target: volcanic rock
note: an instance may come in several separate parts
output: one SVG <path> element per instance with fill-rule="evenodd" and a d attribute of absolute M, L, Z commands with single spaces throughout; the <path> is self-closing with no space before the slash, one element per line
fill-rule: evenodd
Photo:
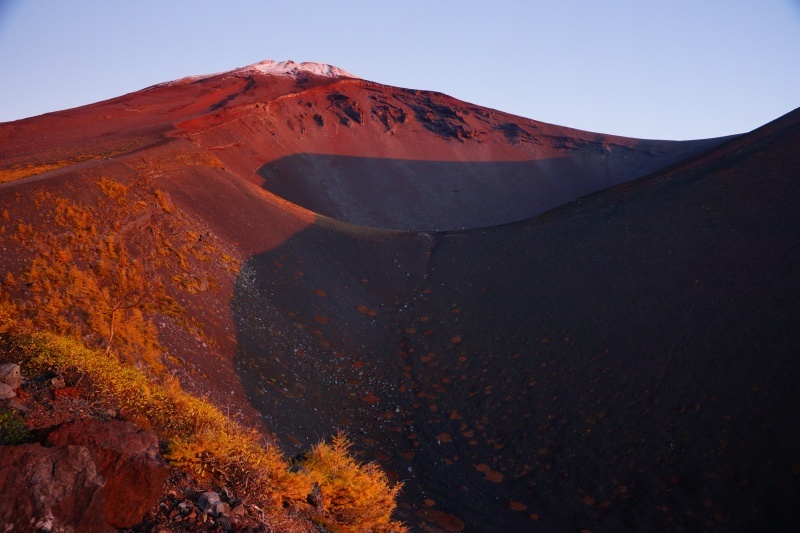
<path fill-rule="evenodd" d="M 66 386 L 64 378 L 60 376 L 57 376 L 50 379 L 50 383 L 53 389 L 57 390 L 64 389 Z"/>
<path fill-rule="evenodd" d="M 13 390 L 17 389 L 21 386 L 22 380 L 19 365 L 14 363 L 0 364 L 0 383 L 3 383 L 7 385 Z"/>
<path fill-rule="evenodd" d="M 97 469 L 106 479 L 105 516 L 107 523 L 117 528 L 128 528 L 140 522 L 144 514 L 159 500 L 168 471 L 158 454 L 158 441 L 154 432 L 141 430 L 128 422 L 113 420 L 105 422 L 93 419 L 84 419 L 59 426 L 48 436 L 47 443 L 55 446 L 80 445 L 86 446 L 97 465 Z"/>
<path fill-rule="evenodd" d="M 221 502 L 220 496 L 217 492 L 209 491 L 202 494 L 199 499 L 197 503 L 198 508 L 204 511 L 207 511 L 214 508 L 217 504 Z"/>
<path fill-rule="evenodd" d="M 78 531 L 97 532 L 114 531 L 103 519 L 105 480 L 98 472 L 91 454 L 85 446 L 68 446 L 56 448 L 46 448 L 37 443 L 17 446 L 4 446 L 0 455 L 0 520 L 6 531 Z"/>
<path fill-rule="evenodd" d="M 231 510 L 229 504 L 225 502 L 220 502 L 216 504 L 212 507 L 211 515 L 215 517 L 226 516 L 230 515 Z"/>

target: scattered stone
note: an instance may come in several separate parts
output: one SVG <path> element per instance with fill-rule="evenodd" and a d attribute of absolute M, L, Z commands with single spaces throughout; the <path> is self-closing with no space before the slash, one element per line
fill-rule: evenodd
<path fill-rule="evenodd" d="M 210 491 L 202 493 L 196 505 L 203 511 L 207 511 L 212 508 L 217 504 L 221 502 L 219 494 L 215 492 Z"/>
<path fill-rule="evenodd" d="M 231 510 L 231 516 L 236 517 L 240 517 L 245 515 L 246 514 L 246 510 L 243 504 L 240 503 L 240 504 L 235 507 Z"/>
<path fill-rule="evenodd" d="M 46 448 L 37 443 L 14 446 L 5 446 L 0 454 L 0 495 L 0 523 L 10 530 L 25 531 L 81 531 L 104 532 L 114 531 L 104 520 L 104 482 L 87 447 L 73 446 Z"/>
<path fill-rule="evenodd" d="M 22 379 L 19 365 L 14 363 L 0 364 L 0 383 L 4 383 L 13 390 L 19 389 L 22 383 Z"/>
<path fill-rule="evenodd" d="M 141 430 L 129 422 L 83 419 L 59 426 L 48 436 L 47 443 L 54 446 L 82 445 L 88 448 L 97 465 L 98 470 L 106 479 L 105 515 L 107 523 L 119 529 L 129 528 L 139 523 L 146 512 L 158 502 L 169 470 L 160 458 L 157 437 L 152 431 Z"/>
<path fill-rule="evenodd" d="M 527 510 L 528 506 L 525 504 L 517 501 L 511 500 L 508 504 L 511 509 L 515 511 L 523 511 Z"/>
<path fill-rule="evenodd" d="M 16 397 L 17 395 L 11 387 L 5 383 L 0 383 L 0 400 L 10 399 Z"/>
<path fill-rule="evenodd" d="M 491 469 L 488 465 L 484 464 L 472 465 L 477 470 L 485 474 L 485 479 L 492 482 L 496 483 L 500 483 L 503 481 L 504 475 L 497 471 Z"/>
<path fill-rule="evenodd" d="M 57 376 L 50 379 L 50 383 L 52 387 L 52 388 L 57 390 L 65 388 L 66 386 L 65 382 L 63 377 L 59 376 Z"/>

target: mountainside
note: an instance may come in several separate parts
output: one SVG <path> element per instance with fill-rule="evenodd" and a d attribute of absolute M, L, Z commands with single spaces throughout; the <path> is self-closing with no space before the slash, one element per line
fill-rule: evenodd
<path fill-rule="evenodd" d="M 0 125 L 0 269 L 16 276 L 34 253 L 20 235 L 63 231 L 44 213 L 60 199 L 103 206 L 97 183 L 120 182 L 139 195 L 162 189 L 170 200 L 147 216 L 182 214 L 166 231 L 214 248 L 185 260 L 204 274 L 183 291 L 174 277 L 167 289 L 204 331 L 188 329 L 163 310 L 151 317 L 167 353 L 162 362 L 190 387 L 279 439 L 286 452 L 297 453 L 340 427 L 351 435 L 364 459 L 378 461 L 393 479 L 404 481 L 400 518 L 428 531 L 694 530 L 793 529 L 800 488 L 798 358 L 800 310 L 799 111 L 747 134 L 721 139 L 680 142 L 638 140 L 584 132 L 516 117 L 434 93 L 383 86 L 325 65 L 265 62 L 226 73 L 169 82 L 98 104 Z"/>

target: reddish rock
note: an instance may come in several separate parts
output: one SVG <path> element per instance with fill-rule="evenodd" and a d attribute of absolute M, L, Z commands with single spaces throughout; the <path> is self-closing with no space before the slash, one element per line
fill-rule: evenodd
<path fill-rule="evenodd" d="M 440 443 L 449 443 L 453 441 L 452 437 L 450 434 L 446 433 L 441 433 L 436 436 L 436 440 Z"/>
<path fill-rule="evenodd" d="M 456 516 L 440 511 L 432 509 L 424 509 L 417 512 L 421 518 L 434 523 L 446 531 L 455 533 L 463 530 L 465 526 L 464 522 Z"/>
<path fill-rule="evenodd" d="M 75 444 L 87 446 L 97 465 L 98 470 L 106 479 L 105 515 L 107 523 L 117 528 L 128 528 L 140 522 L 144 514 L 159 501 L 168 471 L 158 454 L 158 441 L 154 432 L 137 429 L 132 423 L 112 420 L 107 422 L 94 419 L 84 419 L 59 426 L 47 437 L 47 443 L 56 446 Z"/>
<path fill-rule="evenodd" d="M 525 504 L 517 501 L 511 500 L 508 505 L 512 510 L 517 511 L 523 511 L 527 510 L 528 506 Z"/>
<path fill-rule="evenodd" d="M 15 446 L 3 446 L 0 452 L 0 522 L 6 530 L 29 531 L 62 531 L 105 532 L 114 530 L 104 521 L 104 479 L 99 473 L 89 450 L 83 446 L 68 446 L 56 448 L 46 448 L 37 443 Z"/>
<path fill-rule="evenodd" d="M 486 464 L 479 464 L 477 465 L 473 465 L 476 470 L 485 474 L 485 479 L 495 483 L 501 483 L 504 477 L 503 474 L 492 469 Z"/>
<path fill-rule="evenodd" d="M 366 403 L 371 404 L 375 404 L 380 402 L 380 398 L 373 394 L 367 394 L 363 399 Z"/>

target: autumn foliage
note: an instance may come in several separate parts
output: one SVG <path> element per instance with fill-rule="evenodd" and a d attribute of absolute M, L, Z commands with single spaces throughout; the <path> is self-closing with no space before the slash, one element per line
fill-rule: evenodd
<path fill-rule="evenodd" d="M 133 192 L 123 184 L 102 178 L 96 182 L 101 193 L 93 203 L 82 204 L 41 193 L 37 203 L 51 208 L 46 215 L 54 231 L 36 231 L 31 224 L 19 220 L 14 238 L 32 251 L 33 256 L 28 266 L 17 278 L 9 274 L 5 280 L 9 291 L 19 296 L 19 318 L 35 326 L 79 339 L 87 345 L 113 352 L 129 361 L 160 370 L 162 352 L 153 318 L 159 315 L 179 320 L 188 327 L 193 327 L 179 304 L 166 288 L 167 279 L 175 291 L 213 284 L 213 279 L 192 267 L 191 257 L 201 261 L 209 258 L 208 246 L 194 234 L 183 230 L 181 219 L 163 191 L 151 185 Z"/>
<path fill-rule="evenodd" d="M 12 353 L 28 372 L 52 371 L 60 374 L 71 368 L 85 377 L 84 390 L 89 400 L 113 405 L 124 417 L 156 431 L 160 438 L 169 443 L 166 458 L 174 465 L 215 487 L 225 487 L 239 497 L 262 506 L 269 521 L 281 522 L 287 508 L 335 533 L 403 533 L 408 530 L 404 525 L 390 519 L 401 484 L 391 485 L 376 464 L 361 464 L 352 456 L 350 440 L 340 432 L 330 443 L 321 442 L 293 466 L 277 446 L 254 431 L 243 427 L 207 401 L 184 391 L 176 380 L 169 378 L 156 382 L 143 371 L 98 350 L 88 349 L 72 339 L 45 332 L 20 334 L 19 327 L 0 334 L 0 352 Z M 310 504 L 309 497 L 317 487 L 322 500 L 318 506 Z"/>
<path fill-rule="evenodd" d="M 345 434 L 340 432 L 328 443 L 323 441 L 316 445 L 307 455 L 303 463 L 309 478 L 319 486 L 324 511 L 320 517 L 320 523 L 331 531 L 337 533 L 357 533 L 363 531 L 385 532 L 405 530 L 402 525 L 391 520 L 391 515 L 394 510 L 396 497 L 401 488 L 400 483 L 391 488 L 383 471 L 374 463 L 360 464 L 353 456 L 351 448 L 352 444 Z"/>

